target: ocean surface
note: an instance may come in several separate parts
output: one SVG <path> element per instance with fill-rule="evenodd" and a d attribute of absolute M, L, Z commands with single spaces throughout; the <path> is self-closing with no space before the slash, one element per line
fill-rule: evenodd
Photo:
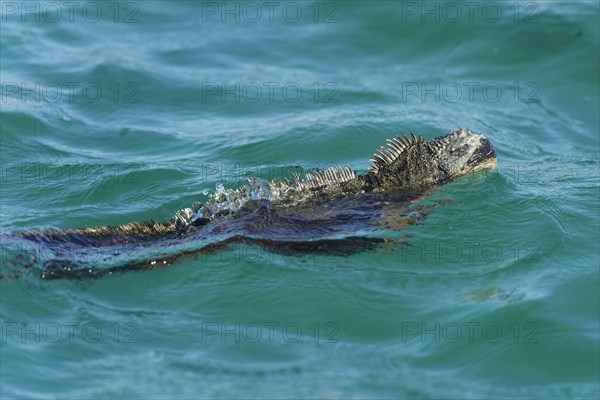
<path fill-rule="evenodd" d="M 598 2 L 498 2 L 300 1 L 292 2 L 110 1 L 1 1 L 0 34 L 1 223 L 3 279 L 0 283 L 0 397 L 80 399 L 147 398 L 598 398 L 600 394 L 600 303 L 599 8 Z M 27 258 L 51 258 L 44 248 L 13 236 L 24 230 L 77 228 L 165 219 L 196 202 L 206 202 L 215 192 L 242 187 L 250 177 L 271 180 L 343 164 L 365 174 L 373 151 L 397 134 L 415 132 L 432 139 L 460 126 L 485 133 L 498 152 L 498 171 L 475 174 L 444 186 L 415 206 L 433 206 L 427 218 L 398 230 L 377 229 L 364 235 L 386 239 L 396 245 L 346 254 L 280 254 L 249 244 L 238 244 L 161 268 L 80 280 L 45 280 Z M 152 248 L 144 248 L 140 257 L 152 255 Z"/>

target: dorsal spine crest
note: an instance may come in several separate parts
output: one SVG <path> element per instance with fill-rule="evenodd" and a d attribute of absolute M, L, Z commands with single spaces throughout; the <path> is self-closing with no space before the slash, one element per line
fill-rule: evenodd
<path fill-rule="evenodd" d="M 406 133 L 391 139 L 387 139 L 387 147 L 382 147 L 372 156 L 371 161 L 370 172 L 376 173 L 381 169 L 390 165 L 395 161 L 408 149 L 421 143 L 425 143 L 420 133 L 418 138 L 412 131 L 409 138 Z"/>
<path fill-rule="evenodd" d="M 356 178 L 356 173 L 349 167 L 341 167 L 340 166 L 327 168 L 326 170 L 307 173 L 304 180 L 301 178 L 299 174 L 295 173 L 293 181 L 291 183 L 297 190 L 301 190 L 318 188 L 324 186 L 346 182 Z"/>

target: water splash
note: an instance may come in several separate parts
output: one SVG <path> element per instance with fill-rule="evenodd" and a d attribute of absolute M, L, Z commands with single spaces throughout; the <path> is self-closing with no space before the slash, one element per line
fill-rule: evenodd
<path fill-rule="evenodd" d="M 255 200 L 281 201 L 289 198 L 288 194 L 291 190 L 291 186 L 282 181 L 276 181 L 270 182 L 257 178 L 248 178 L 248 184 L 236 189 L 226 189 L 220 182 L 216 185 L 214 193 L 208 195 L 209 200 L 198 213 L 195 218 L 206 218 L 211 220 L 219 216 L 236 212 L 250 201 Z M 289 189 L 283 191 L 283 186 Z"/>

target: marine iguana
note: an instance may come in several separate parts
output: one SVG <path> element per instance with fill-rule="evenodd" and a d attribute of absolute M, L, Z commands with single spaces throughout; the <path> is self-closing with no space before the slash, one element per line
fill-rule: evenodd
<path fill-rule="evenodd" d="M 113 272 L 162 267 L 184 258 L 212 251 L 235 242 L 255 244 L 279 252 L 307 251 L 346 254 L 362 248 L 372 248 L 385 239 L 351 235 L 371 229 L 389 226 L 390 219 L 400 219 L 408 215 L 410 202 L 424 198 L 436 188 L 457 178 L 485 168 L 496 169 L 496 153 L 489 140 L 483 135 L 460 129 L 428 141 L 413 134 L 394 137 L 373 156 L 369 172 L 360 176 L 348 167 L 340 167 L 309 173 L 303 178 L 296 174 L 292 180 L 276 179 L 270 182 L 253 179 L 250 184 L 235 190 L 219 190 L 208 203 L 181 210 L 165 223 L 153 221 L 116 226 L 57 230 L 19 231 L 16 236 L 53 249 L 55 256 L 38 267 L 43 278 L 84 278 L 102 276 Z M 103 268 L 82 260 L 69 259 L 66 254 L 71 251 L 103 248 L 114 249 L 115 254 L 140 249 L 169 249 L 178 248 L 174 254 L 159 254 L 140 260 L 133 257 L 122 263 Z M 191 248 L 178 246 L 186 241 L 202 241 L 213 236 L 220 239 L 199 244 Z M 407 225 L 419 219 L 409 219 Z M 29 266 L 36 265 L 35 259 Z"/>

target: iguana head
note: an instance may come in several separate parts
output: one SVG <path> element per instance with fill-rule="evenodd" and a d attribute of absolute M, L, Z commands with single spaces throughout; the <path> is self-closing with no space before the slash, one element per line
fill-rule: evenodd
<path fill-rule="evenodd" d="M 388 146 L 381 148 L 373 157 L 370 175 L 376 186 L 385 189 L 399 188 L 408 189 L 420 189 L 436 186 L 454 179 L 485 168 L 496 169 L 496 153 L 488 139 L 482 134 L 475 134 L 469 130 L 460 129 L 456 131 L 451 131 L 447 135 L 427 141 L 420 136 L 417 138 L 412 132 L 410 138 L 405 135 L 388 140 Z"/>

